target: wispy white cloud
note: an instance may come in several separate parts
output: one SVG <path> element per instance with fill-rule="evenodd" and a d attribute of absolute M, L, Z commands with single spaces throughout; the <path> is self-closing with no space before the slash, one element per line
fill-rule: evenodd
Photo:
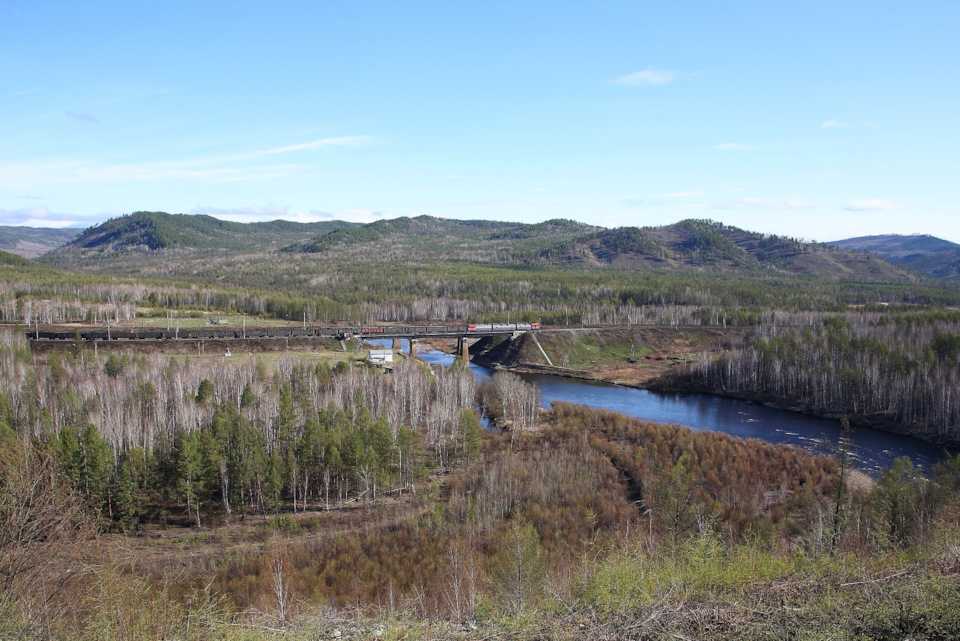
<path fill-rule="evenodd" d="M 663 85 L 675 81 L 680 77 L 680 72 L 673 70 L 649 68 L 648 69 L 631 73 L 611 80 L 611 83 L 623 86 L 634 87 Z"/>
<path fill-rule="evenodd" d="M 0 209 L 0 225 L 15 226 L 59 228 L 74 226 L 83 226 L 91 224 L 100 218 L 99 216 L 81 216 L 70 214 L 53 212 L 47 207 L 43 205 L 37 205 L 29 207 L 14 209 Z"/>
<path fill-rule="evenodd" d="M 813 209 L 821 206 L 821 202 L 796 198 L 778 199 L 767 199 L 746 197 L 738 199 L 720 202 L 713 205 L 713 209 L 728 210 L 758 209 L 779 210 L 800 210 Z"/>
<path fill-rule="evenodd" d="M 335 219 L 353 222 L 367 223 L 382 219 L 395 218 L 402 215 L 394 212 L 380 210 L 360 209 L 350 209 L 335 214 Z"/>
<path fill-rule="evenodd" d="M 245 223 L 269 221 L 281 219 L 289 221 L 305 223 L 336 219 L 346 221 L 367 223 L 386 218 L 394 218 L 401 215 L 390 211 L 363 209 L 350 209 L 334 213 L 313 209 L 302 209 L 286 205 L 245 206 L 237 207 L 216 207 L 199 205 L 190 211 L 191 214 L 203 214 L 226 220 Z"/>
<path fill-rule="evenodd" d="M 7 93 L 2 96 L 3 99 L 18 97 L 28 95 L 39 92 L 41 90 L 37 88 L 26 88 L 28 89 L 17 90 Z"/>
<path fill-rule="evenodd" d="M 11 188 L 43 188 L 54 185 L 82 183 L 90 184 L 105 183 L 115 186 L 127 183 L 173 180 L 205 180 L 221 182 L 233 182 L 285 176 L 290 173 L 291 165 L 260 165 L 249 167 L 224 164 L 216 165 L 193 159 L 192 161 L 103 164 L 79 161 L 47 162 L 0 162 L 0 187 Z"/>
<path fill-rule="evenodd" d="M 99 120 L 95 117 L 89 114 L 80 112 L 71 111 L 67 111 L 65 115 L 69 118 L 78 122 L 86 124 L 98 124 Z"/>
<path fill-rule="evenodd" d="M 371 143 L 374 139 L 370 136 L 342 136 L 340 137 L 333 137 L 323 138 L 308 142 L 290 145 L 252 152 L 243 155 L 240 157 L 252 157 L 318 149 L 324 147 L 356 147 Z"/>
<path fill-rule="evenodd" d="M 244 223 L 271 221 L 281 219 L 294 222 L 307 223 L 333 219 L 335 214 L 317 210 L 302 210 L 284 205 L 249 206 L 243 207 L 214 207 L 198 205 L 189 213 L 209 215 L 221 219 Z"/>
<path fill-rule="evenodd" d="M 533 197 L 524 199 L 523 202 L 537 204 L 559 204 L 572 202 L 572 199 L 567 197 Z"/>
<path fill-rule="evenodd" d="M 221 179 L 236 178 L 251 174 L 248 171 L 232 167 L 202 167 L 196 162 L 162 162 L 107 164 L 103 165 L 92 162 L 18 162 L 0 163 L 0 186 L 34 186 L 79 182 L 98 182 L 102 181 L 114 183 L 176 179 Z"/>
<path fill-rule="evenodd" d="M 286 176 L 303 165 L 289 164 L 256 164 L 254 159 L 292 152 L 330 147 L 349 147 L 371 143 L 375 138 L 368 136 L 346 136 L 316 140 L 304 143 L 241 153 L 216 156 L 205 156 L 168 161 L 154 161 L 139 163 L 108 163 L 97 160 L 0 161 L 0 187 L 23 188 L 39 188 L 47 185 L 80 182 L 105 182 L 116 183 L 184 179 L 195 179 L 234 182 Z"/>
<path fill-rule="evenodd" d="M 657 195 L 657 197 L 664 198 L 695 198 L 701 196 L 701 192 L 698 190 L 692 190 L 694 191 L 678 192 L 671 192 Z"/>
<path fill-rule="evenodd" d="M 753 146 L 748 144 L 735 142 L 729 142 L 716 145 L 715 146 L 716 149 L 725 150 L 747 150 L 753 148 Z"/>
<path fill-rule="evenodd" d="M 842 128 L 861 127 L 873 129 L 880 127 L 879 123 L 872 121 L 858 121 L 851 124 L 846 122 L 835 120 L 826 120 L 821 123 L 821 128 Z"/>
<path fill-rule="evenodd" d="M 266 220 L 273 220 L 285 217 L 289 213 L 290 208 L 286 206 L 252 206 L 236 208 L 221 208 L 198 205 L 189 213 L 197 215 L 206 215 L 229 220 L 245 219 Z"/>
<path fill-rule="evenodd" d="M 652 207 L 668 205 L 672 207 L 681 206 L 688 208 L 692 206 L 688 204 L 678 205 L 677 200 L 693 198 L 697 198 L 701 196 L 701 192 L 698 190 L 689 191 L 671 192 L 646 196 L 629 197 L 621 200 L 621 205 L 628 208 L 635 208 Z"/>
<path fill-rule="evenodd" d="M 88 102 L 87 107 L 108 107 L 135 101 L 154 98 L 158 96 L 167 95 L 174 93 L 173 89 L 169 87 L 142 85 L 122 85 L 109 88 L 99 97 Z"/>
<path fill-rule="evenodd" d="M 878 199 L 864 199 L 852 201 L 842 208 L 847 211 L 892 211 L 904 208 L 902 204 L 894 201 Z"/>

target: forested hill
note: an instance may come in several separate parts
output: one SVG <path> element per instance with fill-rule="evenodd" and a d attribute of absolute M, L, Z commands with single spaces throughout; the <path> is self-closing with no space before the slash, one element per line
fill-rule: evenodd
<path fill-rule="evenodd" d="M 88 254 L 118 254 L 169 249 L 191 250 L 244 251 L 276 248 L 337 229 L 351 227 L 353 223 L 339 221 L 299 223 L 280 220 L 254 223 L 237 223 L 203 215 L 191 215 L 141 211 L 107 221 L 84 230 L 77 238 L 58 250 L 51 262 L 70 261 L 70 257 L 78 257 Z"/>
<path fill-rule="evenodd" d="M 498 262 L 510 262 L 537 255 L 540 249 L 562 239 L 574 238 L 601 229 L 571 220 L 556 219 L 534 224 L 495 221 L 442 219 L 429 216 L 419 216 L 415 218 L 404 217 L 379 221 L 359 227 L 336 230 L 320 235 L 308 242 L 289 245 L 283 251 L 298 253 L 321 253 L 341 250 L 351 246 L 373 243 L 402 244 L 422 255 L 436 249 L 452 252 L 459 258 L 469 258 L 471 248 L 496 246 L 500 250 Z"/>
<path fill-rule="evenodd" d="M 424 216 L 383 220 L 364 225 L 334 221 L 305 224 L 280 221 L 244 224 L 219 220 L 208 216 L 174 215 L 156 212 L 137 212 L 90 228 L 72 242 L 44 256 L 42 261 L 56 266 L 90 271 L 138 275 L 215 275 L 218 280 L 234 280 L 222 267 L 228 265 L 243 268 L 255 261 L 261 274 L 268 258 L 270 270 L 300 269 L 307 264 L 342 266 L 370 260 L 400 264 L 464 261 L 480 264 L 523 267 L 577 266 L 583 269 L 691 269 L 759 275 L 796 275 L 869 281 L 900 282 L 914 280 L 915 276 L 873 255 L 752 232 L 709 221 L 687 220 L 666 227 L 605 229 L 569 220 L 552 220 L 534 224 L 477 220 L 453 220 Z"/>
<path fill-rule="evenodd" d="M 442 248 L 449 257 L 484 260 L 508 264 L 571 264 L 589 267 L 708 267 L 724 271 L 770 272 L 883 281 L 910 279 L 903 271 L 878 258 L 799 241 L 794 239 L 751 232 L 710 221 L 688 220 L 664 227 L 603 229 L 565 220 L 553 220 L 531 225 L 482 221 L 462 221 L 420 217 L 380 221 L 364 227 L 332 231 L 309 242 L 290 246 L 285 251 L 333 255 L 351 248 L 352 253 L 359 253 L 376 243 L 405 248 L 407 255 L 420 255 L 432 246 Z"/>
<path fill-rule="evenodd" d="M 875 254 L 896 265 L 902 266 L 923 274 L 939 278 L 960 278 L 960 245 L 929 235 L 879 235 L 847 239 L 829 243 L 835 247 Z"/>
<path fill-rule="evenodd" d="M 48 270 L 49 268 L 11 252 L 0 250 L 0 268 L 9 267 L 30 270 L 28 269 Z"/>
<path fill-rule="evenodd" d="M 628 227 L 602 231 L 573 239 L 550 248 L 541 255 L 553 262 L 576 262 L 625 266 L 708 267 L 716 270 L 758 273 L 766 272 L 815 276 L 836 279 L 846 278 L 881 281 L 898 281 L 910 278 L 903 271 L 880 259 L 785 237 L 756 233 L 710 221 L 698 220 L 685 220 L 669 226 L 641 228 Z"/>
<path fill-rule="evenodd" d="M 0 250 L 0 281 L 6 290 L 8 297 L 12 294 L 17 298 L 25 292 L 18 290 L 18 284 L 28 282 L 34 284 L 45 281 L 65 282 L 67 274 L 57 269 L 6 251 Z M 22 307 L 22 302 L 26 297 L 18 300 Z M 12 307 L 16 308 L 16 301 Z"/>
<path fill-rule="evenodd" d="M 39 228 L 15 226 L 0 226 L 0 250 L 21 256 L 25 258 L 35 258 L 73 240 L 82 232 L 78 229 L 67 229 Z"/>

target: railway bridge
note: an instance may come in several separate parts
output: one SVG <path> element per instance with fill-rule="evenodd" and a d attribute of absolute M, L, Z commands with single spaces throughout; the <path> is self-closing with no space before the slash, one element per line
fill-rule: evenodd
<path fill-rule="evenodd" d="M 508 323 L 457 325 L 449 324 L 423 325 L 326 325 L 295 327 L 234 327 L 220 326 L 216 327 L 134 328 L 92 326 L 78 327 L 52 326 L 41 326 L 25 331 L 26 337 L 31 341 L 41 342 L 154 341 L 188 341 L 284 338 L 330 338 L 343 341 L 351 338 L 368 339 L 393 339 L 395 347 L 399 347 L 399 340 L 410 339 L 411 354 L 416 354 L 415 340 L 427 338 L 456 338 L 458 342 L 458 353 L 466 359 L 468 355 L 468 341 L 472 338 L 481 338 L 487 336 L 512 336 L 541 329 L 538 323 Z"/>

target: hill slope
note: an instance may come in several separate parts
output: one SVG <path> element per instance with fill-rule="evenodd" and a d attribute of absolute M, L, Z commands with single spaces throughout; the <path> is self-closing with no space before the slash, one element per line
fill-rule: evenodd
<path fill-rule="evenodd" d="M 542 253 L 542 257 L 552 262 L 587 263 L 596 265 L 685 267 L 708 268 L 724 271 L 743 271 L 816 276 L 824 278 L 897 281 L 911 278 L 903 271 L 878 258 L 802 242 L 790 238 L 760 234 L 709 221 L 687 220 L 668 226 L 642 229 L 632 227 L 604 230 L 555 245 Z"/>
<path fill-rule="evenodd" d="M 854 238 L 837 241 L 829 244 L 841 248 L 875 254 L 893 264 L 907 268 L 926 275 L 938 278 L 960 278 L 960 245 L 929 235 L 879 235 Z"/>

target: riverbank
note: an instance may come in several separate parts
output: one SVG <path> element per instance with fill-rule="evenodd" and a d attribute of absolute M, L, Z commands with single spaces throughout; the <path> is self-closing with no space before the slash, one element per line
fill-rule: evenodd
<path fill-rule="evenodd" d="M 527 375 L 546 375 L 664 393 L 697 394 L 736 400 L 838 422 L 842 413 L 823 411 L 760 392 L 720 392 L 697 384 L 688 376 L 688 365 L 704 354 L 718 354 L 726 348 L 729 341 L 742 332 L 743 328 L 702 327 L 698 328 L 644 328 L 632 330 L 549 330 L 538 333 L 535 341 L 526 335 L 510 340 L 481 341 L 476 344 L 473 362 L 491 369 L 501 369 Z M 905 426 L 889 415 L 848 415 L 853 427 L 863 427 L 912 438 L 955 451 L 960 450 L 960 442 L 920 428 Z M 555 361 L 564 362 L 564 356 L 569 367 L 558 366 Z"/>

